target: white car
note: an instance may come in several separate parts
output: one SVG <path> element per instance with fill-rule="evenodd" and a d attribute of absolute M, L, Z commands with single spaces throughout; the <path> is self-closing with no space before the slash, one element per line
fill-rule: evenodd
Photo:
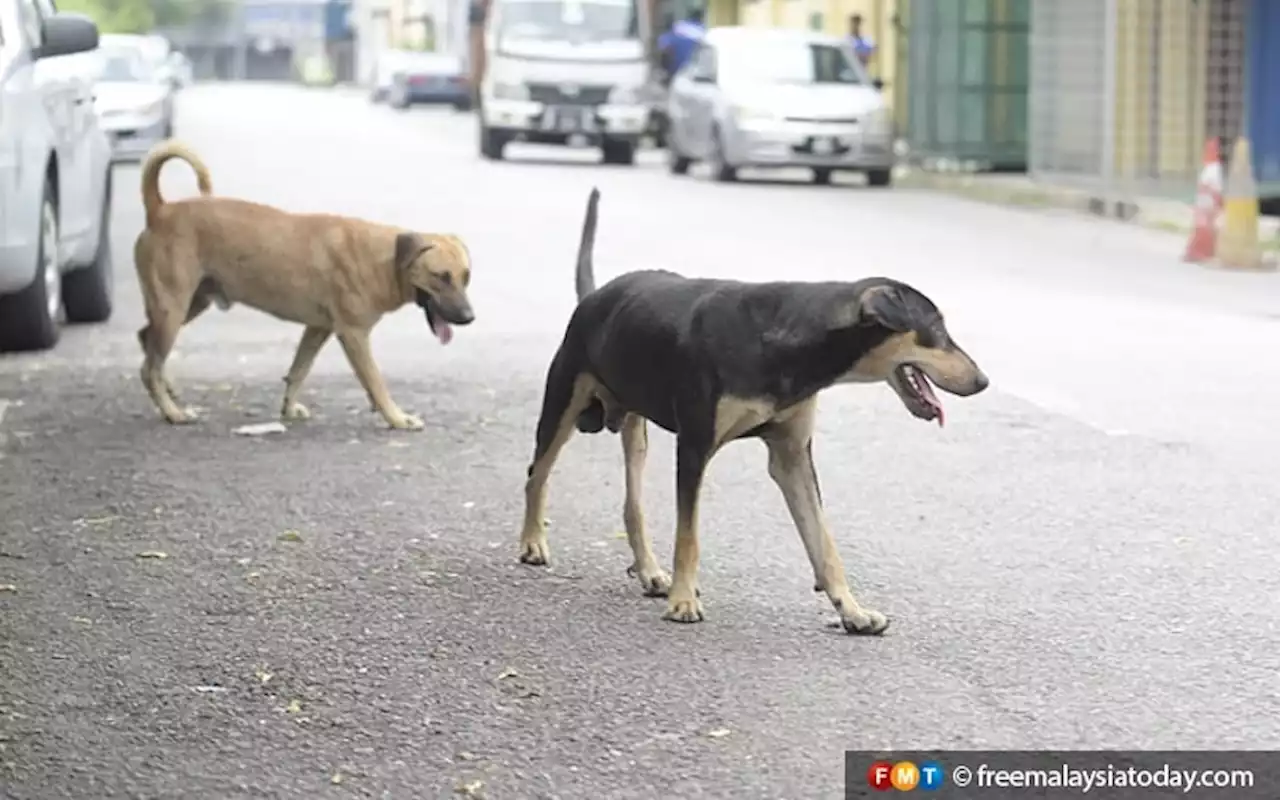
<path fill-rule="evenodd" d="M 189 82 L 185 65 L 190 63 L 172 48 L 171 44 L 165 37 L 157 35 L 123 34 L 104 34 L 101 38 L 101 47 L 105 49 L 132 49 L 137 51 L 146 63 L 149 73 L 153 75 L 157 81 L 165 83 L 175 92 Z"/>
<path fill-rule="evenodd" d="M 67 322 L 100 322 L 109 319 L 112 309 L 112 271 L 109 232 L 111 189 L 109 147 L 92 108 L 92 85 L 72 59 L 72 54 L 87 53 L 99 44 L 98 28 L 84 16 L 56 12 L 50 0 L 0 0 L 0 350 L 44 350 L 56 345 L 64 315 Z"/>
<path fill-rule="evenodd" d="M 101 126 L 110 138 L 113 158 L 118 161 L 140 161 L 152 147 L 173 135 L 174 98 L 170 86 L 134 47 L 102 46 L 92 54 L 95 78 L 95 107 Z"/>
<path fill-rule="evenodd" d="M 843 38 L 800 30 L 724 27 L 710 29 L 694 54 L 673 79 L 668 96 L 667 149 L 671 173 L 683 176 L 694 161 L 707 162 L 716 181 L 735 181 L 741 167 L 809 167 L 817 184 L 829 183 L 834 171 L 862 171 L 872 187 L 890 184 L 894 157 L 892 113 L 880 92 L 880 84 L 869 77 Z"/>

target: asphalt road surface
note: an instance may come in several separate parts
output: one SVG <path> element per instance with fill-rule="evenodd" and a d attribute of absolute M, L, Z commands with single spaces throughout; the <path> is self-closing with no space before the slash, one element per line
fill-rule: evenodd
<path fill-rule="evenodd" d="M 412 307 L 386 319 L 373 348 L 398 403 L 427 421 L 421 433 L 387 431 L 332 343 L 303 390 L 315 418 L 265 438 L 232 435 L 238 425 L 273 420 L 299 329 L 242 307 L 208 314 L 183 332 L 169 369 L 184 402 L 203 410 L 200 424 L 174 428 L 160 421 L 138 380 L 141 309 L 130 254 L 142 220 L 135 166 L 116 168 L 114 229 L 118 311 L 108 326 L 70 329 L 53 354 L 0 358 L 0 792 L 6 798 L 436 798 L 460 792 L 491 798 L 840 798 L 845 748 L 1280 748 L 1280 562 L 1278 550 L 1280 277 L 1220 273 L 1178 263 L 1179 239 L 1071 216 L 1003 210 L 924 193 L 771 181 L 729 185 L 667 175 L 655 153 L 634 168 L 597 166 L 593 154 L 516 147 L 508 163 L 480 162 L 470 114 L 372 107 L 355 93 L 214 85 L 183 95 L 177 129 L 210 163 L 215 191 L 300 210 L 328 210 L 465 236 L 473 251 L 476 321 L 441 348 Z M 915 283 L 944 309 L 952 333 L 992 376 L 992 389 L 974 399 L 949 398 L 946 429 L 915 421 L 886 386 L 838 388 L 823 396 L 816 452 L 830 519 L 859 599 L 894 620 L 882 639 L 836 632 L 757 441 L 732 445 L 712 463 L 702 514 L 704 624 L 674 625 L 626 573 L 620 444 L 613 435 L 575 438 L 551 478 L 549 570 L 516 562 L 523 484 L 545 370 L 573 305 L 572 260 L 590 187 L 602 189 L 599 280 L 642 265 L 749 279 L 832 279 L 887 274 Z M 669 562 L 674 514 L 672 437 L 654 430 L 645 500 L 656 551 Z M 162 181 L 169 198 L 195 192 L 189 169 L 174 163 Z"/>

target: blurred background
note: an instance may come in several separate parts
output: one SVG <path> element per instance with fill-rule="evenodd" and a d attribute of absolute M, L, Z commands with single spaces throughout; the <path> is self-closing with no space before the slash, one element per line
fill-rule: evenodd
<path fill-rule="evenodd" d="M 905 162 L 929 169 L 1024 173 L 1039 180 L 1122 196 L 1188 197 L 1193 191 L 1206 138 L 1219 136 L 1226 159 L 1237 136 L 1248 136 L 1253 146 L 1253 165 L 1263 204 L 1280 197 L 1280 114 L 1266 107 L 1268 79 L 1279 71 L 1280 8 L 1266 0 L 733 0 L 710 0 L 703 9 L 706 25 L 808 30 L 848 36 L 851 17 L 860 16 L 867 72 L 882 81 Z M 311 80 L 377 86 L 380 64 L 400 52 L 430 52 L 453 58 L 471 78 L 483 70 L 483 38 L 478 32 L 491 0 L 193 0 L 66 0 L 60 8 L 90 12 L 106 31 L 161 34 L 189 59 L 195 80 Z M 656 68 L 660 67 L 658 37 L 697 7 L 688 0 L 640 0 L 639 18 Z"/>

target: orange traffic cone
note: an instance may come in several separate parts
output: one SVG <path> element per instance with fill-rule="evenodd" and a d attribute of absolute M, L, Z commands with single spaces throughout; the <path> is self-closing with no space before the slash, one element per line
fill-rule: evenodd
<path fill-rule="evenodd" d="M 1218 137 L 1211 137 L 1206 141 L 1203 157 L 1203 167 L 1198 182 L 1193 221 L 1193 230 L 1184 255 L 1184 262 L 1205 262 L 1213 259 L 1217 248 L 1217 221 L 1223 207 L 1223 174 Z"/>

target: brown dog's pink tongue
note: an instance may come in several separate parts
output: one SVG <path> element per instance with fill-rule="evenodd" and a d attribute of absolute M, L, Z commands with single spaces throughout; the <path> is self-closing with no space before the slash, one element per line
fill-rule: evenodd
<path fill-rule="evenodd" d="M 452 338 L 452 329 L 449 323 L 442 321 L 437 321 L 433 331 L 442 345 L 448 345 Z"/>

